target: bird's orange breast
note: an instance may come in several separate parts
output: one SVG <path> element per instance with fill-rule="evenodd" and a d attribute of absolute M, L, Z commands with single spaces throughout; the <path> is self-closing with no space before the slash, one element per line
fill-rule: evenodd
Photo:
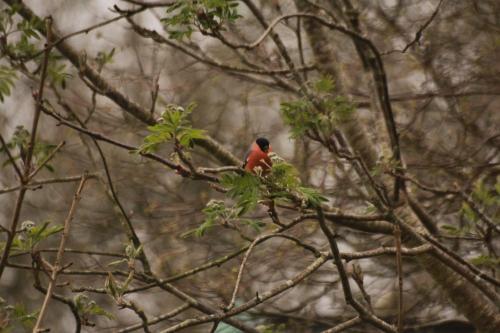
<path fill-rule="evenodd" d="M 272 163 L 268 155 L 268 153 L 262 151 L 258 145 L 254 144 L 248 156 L 246 161 L 245 170 L 249 171 L 253 171 L 255 167 L 259 166 L 260 167 L 265 171 L 271 168 L 272 164 Z"/>

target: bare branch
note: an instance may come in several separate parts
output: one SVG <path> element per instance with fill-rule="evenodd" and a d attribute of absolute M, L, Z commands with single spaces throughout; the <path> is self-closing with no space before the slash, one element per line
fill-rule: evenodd
<path fill-rule="evenodd" d="M 28 181 L 29 174 L 31 170 L 31 163 L 35 146 L 36 135 L 38 126 L 39 119 L 41 112 L 41 104 L 42 104 L 45 82 L 47 75 L 47 70 L 50 53 L 52 46 L 52 36 L 51 32 L 52 22 L 52 18 L 48 17 L 46 20 L 46 47 L 44 53 L 44 57 L 42 61 L 42 66 L 39 87 L 38 92 L 34 94 L 35 102 L 36 100 L 35 113 L 32 126 L 30 141 L 28 145 L 26 158 L 25 162 L 24 177 L 24 182 Z"/>
<path fill-rule="evenodd" d="M 337 268 L 341 281 L 346 303 L 350 305 L 359 313 L 360 317 L 366 320 L 374 326 L 386 332 L 396 333 L 396 329 L 392 326 L 371 313 L 354 298 L 350 287 L 348 277 L 343 264 L 336 240 L 335 241 L 336 235 L 332 233 L 326 224 L 324 215 L 322 209 L 318 207 L 317 209 L 319 225 L 321 229 L 327 238 L 331 248 L 335 265 Z"/>
<path fill-rule="evenodd" d="M 385 55 L 398 52 L 403 53 L 404 53 L 415 44 L 419 43 L 422 36 L 423 32 L 431 23 L 437 15 L 440 8 L 444 0 L 440 0 L 434 11 L 430 17 L 428 19 L 417 31 L 413 40 L 406 45 L 402 50 L 394 50 L 382 53 L 382 55 Z"/>
<path fill-rule="evenodd" d="M 85 28 L 73 32 L 63 36 L 53 41 L 51 47 L 54 47 L 68 39 L 81 34 L 87 34 L 92 31 L 122 19 L 126 17 L 130 17 L 143 11 L 148 7 L 144 6 L 136 10 L 126 12 L 120 15 Z M 27 60 L 35 59 L 36 58 L 46 51 L 47 47 L 36 53 Z"/>
<path fill-rule="evenodd" d="M 22 173 L 14 159 L 11 154 L 6 142 L 5 141 L 2 135 L 0 133 L 0 141 L 2 144 L 3 149 L 6 153 L 8 157 L 9 160 L 18 176 L 20 181 L 22 181 L 23 177 L 23 173 Z"/>
<path fill-rule="evenodd" d="M 362 319 L 358 316 L 351 319 L 341 323 L 329 329 L 322 332 L 323 333 L 337 333 L 341 332 L 358 324 L 362 322 Z"/>
<path fill-rule="evenodd" d="M 398 310 L 397 329 L 398 333 L 402 333 L 403 331 L 403 282 L 402 257 L 401 235 L 401 231 L 399 225 L 395 224 L 394 235 L 396 247 L 396 261 L 398 284 Z"/>
<path fill-rule="evenodd" d="M 34 177 L 55 155 L 65 144 L 65 143 L 63 140 L 61 143 L 54 148 L 44 160 L 40 161 L 40 162 L 33 172 L 29 175 L 27 181 L 28 181 Z"/>
<path fill-rule="evenodd" d="M 20 182 L 23 187 L 21 189 L 17 197 L 13 216 L 11 224 L 10 233 L 8 233 L 2 256 L 0 260 L 0 280 L 7 262 L 19 220 L 24 197 L 27 189 L 24 186 L 27 181 L 31 170 L 31 163 L 33 155 L 37 131 L 41 109 L 41 104 L 43 97 L 45 81 L 47 74 L 47 66 L 51 48 L 50 48 L 52 37 L 51 33 L 47 32 L 46 36 L 47 40 L 47 45 L 42 62 L 42 66 L 41 75 L 38 93 L 34 94 L 34 97 L 36 101 L 35 112 L 32 124 L 32 128 L 29 141 L 26 157 L 24 161 L 24 168 Z M 52 20 L 49 16 L 46 21 L 46 30 L 50 30 Z M 3 139 L 2 142 L 4 144 Z"/>
<path fill-rule="evenodd" d="M 168 7 L 173 5 L 177 2 L 175 1 L 149 1 L 131 0 L 122 0 L 122 1 L 133 4 L 138 5 L 139 5 L 146 8 L 161 7 Z"/>
<path fill-rule="evenodd" d="M 170 319 L 176 316 L 182 312 L 190 308 L 190 304 L 186 303 L 182 305 L 169 312 L 159 316 L 151 319 L 147 321 L 147 325 L 152 325 L 160 322 L 166 320 Z M 118 333 L 122 333 L 131 332 L 140 328 L 143 327 L 143 323 L 139 323 L 119 330 Z"/>
<path fill-rule="evenodd" d="M 150 30 L 140 26 L 131 19 L 128 20 L 135 32 L 144 37 L 149 38 L 159 43 L 168 45 L 201 62 L 212 67 L 218 68 L 225 71 L 242 73 L 246 74 L 263 75 L 290 74 L 292 70 L 288 69 L 268 69 L 260 67 L 255 68 L 248 68 L 238 67 L 222 63 L 210 57 L 209 55 L 198 50 L 198 53 L 184 45 L 170 40 L 164 37 L 154 30 Z M 315 65 L 305 65 L 294 70 L 305 72 L 315 69 Z"/>
<path fill-rule="evenodd" d="M 176 332 L 183 329 L 204 323 L 223 320 L 254 307 L 279 294 L 295 286 L 318 269 L 326 262 L 328 257 L 323 254 L 305 269 L 291 279 L 266 292 L 257 294 L 257 296 L 251 300 L 225 313 L 219 313 L 186 320 L 165 330 L 161 331 L 161 333 L 167 333 Z"/>
<path fill-rule="evenodd" d="M 72 202 L 67 216 L 64 222 L 64 228 L 62 233 L 61 238 L 55 261 L 53 266 L 49 284 L 41 309 L 37 317 L 37 320 L 33 328 L 33 333 L 37 333 L 39 329 L 48 306 L 49 301 L 52 295 L 56 282 L 57 277 L 61 269 L 63 255 L 65 250 L 65 245 L 67 238 L 69 234 L 70 223 L 72 220 L 76 211 L 76 206 L 80 199 L 82 190 L 87 179 L 86 175 L 83 175 L 80 182 Z"/>
<path fill-rule="evenodd" d="M 397 247 L 383 247 L 371 250 L 355 252 L 351 253 L 343 252 L 340 253 L 341 258 L 347 260 L 347 261 L 360 259 L 380 256 L 383 255 L 392 255 L 397 254 Z M 402 255 L 409 256 L 415 256 L 430 252 L 432 250 L 432 246 L 429 244 L 425 244 L 416 247 L 410 248 L 401 247 L 400 251 Z"/>
<path fill-rule="evenodd" d="M 25 187 L 29 190 L 35 190 L 39 189 L 43 187 L 43 185 L 50 184 L 65 183 L 69 182 L 80 181 L 82 176 L 70 176 L 66 177 L 51 178 L 39 180 L 35 180 L 25 185 L 20 185 L 2 189 L 0 189 L 0 194 L 8 193 L 11 192 L 16 191 Z M 95 179 L 98 175 L 94 173 L 90 173 L 87 175 L 87 179 Z"/>
<path fill-rule="evenodd" d="M 287 235 L 279 234 L 271 234 L 267 235 L 263 235 L 256 238 L 250 245 L 244 256 L 238 272 L 237 278 L 233 292 L 231 300 L 227 307 L 225 307 L 225 311 L 229 311 L 234 307 L 238 290 L 240 285 L 242 276 L 243 270 L 253 248 L 259 243 L 271 238 L 278 237 L 283 237 L 289 239 L 293 241 L 304 248 L 310 251 L 317 257 L 321 256 L 321 253 L 313 247 L 302 243 L 301 241 L 293 237 Z"/>

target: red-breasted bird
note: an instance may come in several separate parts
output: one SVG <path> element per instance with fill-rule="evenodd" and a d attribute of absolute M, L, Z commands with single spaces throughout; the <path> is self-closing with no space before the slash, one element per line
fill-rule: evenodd
<path fill-rule="evenodd" d="M 254 172 L 256 167 L 260 167 L 263 173 L 264 172 L 270 169 L 272 165 L 272 162 L 268 154 L 271 152 L 271 147 L 269 141 L 265 138 L 261 137 L 256 139 L 256 140 L 251 146 L 245 157 L 243 166 L 247 171 Z"/>

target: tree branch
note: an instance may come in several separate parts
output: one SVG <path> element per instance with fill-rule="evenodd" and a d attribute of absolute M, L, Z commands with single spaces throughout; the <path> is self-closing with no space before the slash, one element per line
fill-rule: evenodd
<path fill-rule="evenodd" d="M 6 153 L 10 162 L 12 165 L 19 178 L 19 181 L 22 181 L 23 177 L 23 174 L 19 168 L 12 155 L 11 154 L 6 142 L 5 141 L 2 135 L 0 133 L 0 141 L 2 144 L 3 149 Z"/>
<path fill-rule="evenodd" d="M 326 224 L 322 208 L 318 207 L 317 210 L 319 224 L 321 229 L 327 238 L 331 248 L 335 265 L 337 268 L 341 281 L 346 303 L 352 306 L 359 314 L 360 318 L 368 321 L 369 323 L 385 332 L 396 333 L 396 329 L 392 326 L 371 313 L 354 298 L 350 287 L 348 277 L 343 264 L 336 240 L 335 241 L 336 235 L 332 233 Z"/>
<path fill-rule="evenodd" d="M 64 222 L 64 227 L 55 261 L 53 266 L 49 284 L 47 290 L 41 309 L 37 317 L 37 320 L 33 328 L 33 333 L 37 333 L 39 329 L 48 306 L 49 301 L 52 295 L 56 282 L 57 277 L 61 269 L 62 259 L 65 249 L 65 245 L 67 238 L 69 234 L 70 223 L 72 220 L 76 211 L 76 206 L 80 199 L 82 190 L 87 179 L 85 173 L 82 177 L 75 194 L 72 202 L 67 216 Z"/>

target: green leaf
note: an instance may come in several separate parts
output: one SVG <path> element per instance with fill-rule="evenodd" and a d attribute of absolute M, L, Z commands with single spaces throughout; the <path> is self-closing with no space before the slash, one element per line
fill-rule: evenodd
<path fill-rule="evenodd" d="M 18 125 L 9 143 L 9 148 L 13 148 L 17 146 L 20 149 L 24 148 L 25 149 L 26 149 L 29 142 L 30 136 L 30 135 L 29 131 L 25 129 L 23 125 Z"/>
<path fill-rule="evenodd" d="M 27 310 L 23 304 L 17 304 L 14 308 L 14 315 L 15 319 L 21 323 L 25 328 L 32 328 L 37 320 L 38 312 L 39 311 L 31 313 L 27 311 Z"/>
<path fill-rule="evenodd" d="M 273 184 L 277 186 L 281 189 L 290 190 L 296 189 L 300 184 L 299 172 L 294 166 L 288 163 L 283 160 L 277 162 L 273 160 L 273 164 L 271 170 L 271 172 L 268 178 Z"/>
<path fill-rule="evenodd" d="M 101 307 L 94 301 L 90 299 L 85 293 L 79 293 L 73 298 L 73 302 L 77 309 L 79 315 L 86 321 L 88 316 L 92 315 L 99 316 L 103 316 L 111 320 L 115 317 L 110 313 L 106 311 Z"/>
<path fill-rule="evenodd" d="M 311 188 L 305 187 L 300 187 L 297 189 L 299 194 L 303 199 L 307 206 L 317 207 L 321 205 L 321 203 L 329 201 L 328 200 L 328 199 L 317 191 L 317 190 Z"/>
<path fill-rule="evenodd" d="M 260 232 L 261 228 L 265 226 L 265 225 L 266 224 L 261 221 L 249 219 L 242 219 L 241 221 L 242 223 L 251 227 L 255 230 L 255 231 Z"/>
<path fill-rule="evenodd" d="M 30 221 L 26 221 L 22 223 L 21 233 L 14 238 L 12 246 L 13 250 L 21 251 L 25 251 L 33 249 L 37 244 L 54 234 L 61 232 L 65 228 L 61 225 L 49 226 L 50 221 L 46 221 L 39 225 L 34 224 L 34 222 Z"/>
<path fill-rule="evenodd" d="M 54 167 L 53 166 L 49 164 L 45 164 L 44 166 L 49 172 L 54 173 L 55 171 Z"/>
<path fill-rule="evenodd" d="M 110 52 L 106 53 L 107 52 L 100 51 L 97 53 L 96 60 L 99 69 L 102 70 L 103 67 L 107 64 L 112 63 L 114 54 L 115 52 L 115 48 L 112 48 Z"/>
<path fill-rule="evenodd" d="M 286 330 L 286 324 L 282 323 L 281 324 L 277 324 L 261 325 L 257 326 L 257 328 L 260 332 L 265 333 L 284 333 Z"/>
<path fill-rule="evenodd" d="M 198 237 L 202 237 L 205 233 L 215 225 L 218 220 L 223 219 L 227 219 L 230 215 L 229 210 L 225 206 L 224 202 L 219 200 L 210 200 L 207 204 L 203 210 L 204 216 L 205 214 L 205 219 L 201 225 L 190 233 Z"/>
<path fill-rule="evenodd" d="M 131 260 L 137 258 L 143 250 L 143 245 L 140 245 L 136 248 L 133 243 L 134 242 L 129 242 L 125 248 L 125 253 L 129 260 Z"/>
<path fill-rule="evenodd" d="M 313 83 L 313 89 L 318 93 L 329 93 L 333 91 L 335 87 L 335 84 L 333 78 L 329 75 L 328 75 L 321 78 Z"/>
<path fill-rule="evenodd" d="M 238 214 L 239 217 L 255 207 L 261 197 L 261 183 L 259 178 L 255 175 L 246 172 L 244 175 L 232 174 L 227 174 L 222 177 L 221 184 L 228 189 L 227 195 L 237 200 L 236 205 L 239 209 Z"/>
<path fill-rule="evenodd" d="M 113 266 L 118 265 L 123 263 L 127 263 L 128 261 L 128 260 L 124 258 L 122 259 L 116 260 L 111 262 L 106 265 L 109 266 Z"/>
<path fill-rule="evenodd" d="M 14 86 L 14 82 L 17 77 L 15 71 L 9 67 L 2 65 L 0 65 L 0 101 L 3 102 L 5 98 L 5 97 L 10 96 L 11 92 L 11 90 Z"/>
<path fill-rule="evenodd" d="M 498 182 L 495 184 L 495 189 L 497 193 L 497 195 L 500 195 L 500 181 L 496 181 Z"/>
<path fill-rule="evenodd" d="M 442 229 L 446 231 L 451 235 L 458 236 L 463 234 L 462 230 L 461 230 L 455 226 L 449 224 L 445 224 L 441 226 Z"/>
<path fill-rule="evenodd" d="M 111 272 L 108 272 L 108 275 L 105 281 L 105 288 L 107 291 L 107 293 L 115 299 L 116 299 L 121 295 L 119 291 L 119 287 L 116 282 Z"/>
<path fill-rule="evenodd" d="M 478 218 L 476 214 L 470 207 L 467 203 L 463 203 L 462 205 L 461 212 L 464 217 L 469 221 L 474 222 L 478 220 Z"/>
<path fill-rule="evenodd" d="M 315 96 L 317 105 L 313 105 L 308 99 L 304 98 L 292 101 L 282 102 L 280 109 L 285 124 L 291 127 L 291 137 L 294 138 L 302 137 L 310 131 L 315 132 L 323 132 L 325 136 L 330 136 L 334 128 L 338 123 L 348 120 L 356 109 L 354 105 L 349 99 L 344 96 L 338 95 L 333 95 L 334 83 L 331 78 L 326 77 L 312 83 L 313 91 L 317 92 Z"/>
<path fill-rule="evenodd" d="M 66 80 L 72 77 L 72 75 L 66 72 L 66 64 L 57 63 L 57 61 L 56 60 L 51 58 L 51 60 L 49 63 L 47 70 L 47 75 L 50 81 L 55 85 L 59 85 L 64 89 L 66 86 Z"/>
<path fill-rule="evenodd" d="M 308 130 L 315 128 L 319 123 L 319 119 L 317 115 L 313 112 L 313 105 L 308 101 L 302 99 L 297 101 L 285 102 L 281 103 L 281 107 L 280 108 L 285 124 L 291 127 L 291 137 L 294 138 L 302 137 Z"/>
<path fill-rule="evenodd" d="M 30 139 L 30 132 L 23 127 L 25 126 L 19 125 L 16 129 L 12 137 L 8 143 L 7 141 L 7 148 L 12 149 L 17 148 L 21 154 L 15 156 L 14 160 L 25 157 L 28 147 Z M 35 166 L 38 166 L 40 162 L 46 159 L 52 152 L 55 149 L 56 145 L 41 140 L 37 140 L 35 144 L 33 151 L 34 161 Z M 50 165 L 46 164 L 45 166 L 49 171 L 54 172 L 54 168 Z M 6 161 L 2 164 L 5 165 L 9 163 L 9 161 Z M 0 148 L 0 152 L 4 151 Z"/>
<path fill-rule="evenodd" d="M 98 305 L 93 301 L 90 301 L 88 305 L 86 311 L 89 315 L 103 316 L 110 320 L 112 320 L 115 318 L 114 315 L 109 312 L 104 310 L 103 308 Z"/>
<path fill-rule="evenodd" d="M 161 18 L 162 23 L 169 34 L 169 38 L 176 39 L 190 38 L 195 29 L 204 33 L 208 31 L 223 31 L 226 24 L 234 22 L 241 17 L 238 13 L 237 9 L 239 4 L 237 0 L 202 0 L 200 1 L 180 1 L 166 9 L 166 17 Z"/>
<path fill-rule="evenodd" d="M 500 264 L 500 258 L 497 258 L 485 255 L 481 255 L 479 256 L 474 258 L 470 260 L 471 263 L 478 266 L 493 268 L 498 268 Z"/>
<path fill-rule="evenodd" d="M 28 311 L 24 304 L 20 303 L 13 305 L 8 305 L 5 300 L 1 299 L 0 306 L 0 316 L 3 320 L 0 324 L 0 332 L 9 332 L 10 330 L 19 331 L 19 325 L 23 326 L 23 331 L 31 331 L 36 321 L 38 315 L 38 311 L 32 312 Z"/>
<path fill-rule="evenodd" d="M 139 149 L 139 153 L 148 153 L 156 151 L 159 145 L 165 142 L 171 141 L 175 141 L 183 147 L 188 148 L 192 147 L 193 143 L 193 140 L 205 138 L 205 131 L 198 129 L 193 129 L 188 119 L 196 104 L 190 104 L 186 109 L 176 105 L 168 105 L 165 111 L 163 112 L 159 123 L 148 127 L 150 134 L 144 138 L 144 142 Z"/>
<path fill-rule="evenodd" d="M 36 55 L 39 51 L 36 46 L 32 43 L 30 41 L 30 36 L 23 34 L 19 39 L 16 44 L 12 45 L 13 44 L 8 44 L 9 53 L 13 54 L 16 58 L 31 58 Z M 38 58 L 40 62 L 42 58 Z"/>

